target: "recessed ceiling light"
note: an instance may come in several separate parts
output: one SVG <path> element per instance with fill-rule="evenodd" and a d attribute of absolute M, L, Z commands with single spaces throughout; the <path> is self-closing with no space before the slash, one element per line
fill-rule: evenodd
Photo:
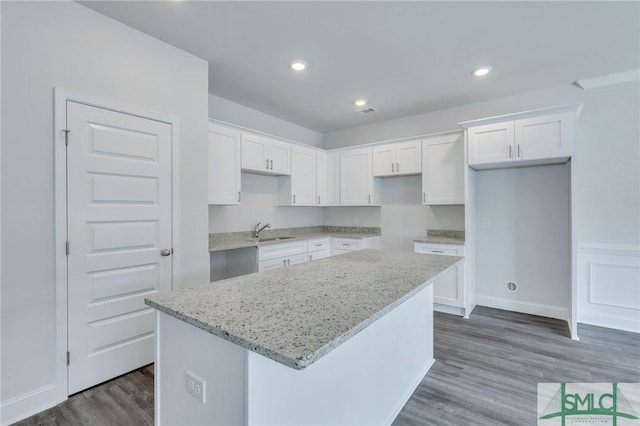
<path fill-rule="evenodd" d="M 367 100 L 363 99 L 359 99 L 354 102 L 354 104 L 357 106 L 365 106 L 367 104 Z"/>
<path fill-rule="evenodd" d="M 290 63 L 290 66 L 293 70 L 298 71 L 302 71 L 306 69 L 307 65 L 304 61 L 299 60 L 295 60 Z"/>
<path fill-rule="evenodd" d="M 478 76 L 484 76 L 488 74 L 493 69 L 489 66 L 482 66 L 484 67 L 480 67 L 473 70 L 473 75 Z"/>

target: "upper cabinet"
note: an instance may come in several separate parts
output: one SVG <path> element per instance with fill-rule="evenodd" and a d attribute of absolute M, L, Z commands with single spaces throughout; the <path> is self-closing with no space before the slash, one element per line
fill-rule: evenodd
<path fill-rule="evenodd" d="M 239 130 L 219 125 L 213 123 L 209 123 L 208 134 L 208 203 L 211 205 L 233 205 L 240 204 L 241 196 L 241 134 Z"/>
<path fill-rule="evenodd" d="M 321 197 L 321 205 L 326 206 L 340 206 L 340 160 L 339 153 L 335 151 L 330 151 L 326 153 L 325 186 L 325 194 L 324 199 Z"/>
<path fill-rule="evenodd" d="M 572 105 L 561 107 L 518 114 L 490 119 L 473 121 L 460 124 L 467 129 L 468 149 L 468 165 L 478 169 L 557 163 L 566 161 L 572 156 L 572 136 L 574 121 L 580 110 L 581 105 Z"/>
<path fill-rule="evenodd" d="M 377 145 L 373 147 L 373 176 L 380 177 L 419 174 L 422 172 L 421 154 L 421 140 L 392 143 L 381 145 Z"/>
<path fill-rule="evenodd" d="M 318 206 L 317 189 L 317 177 L 316 173 L 317 167 L 317 151 L 294 144 L 291 148 L 291 172 L 290 176 L 282 176 L 278 178 L 278 204 L 290 206 Z"/>
<path fill-rule="evenodd" d="M 465 165 L 464 154 L 464 139 L 462 131 L 448 134 L 438 135 L 424 139 L 422 143 L 422 163 L 423 167 L 422 180 L 422 203 L 429 205 L 443 205 L 464 204 L 465 195 L 464 188 L 464 169 Z"/>
<path fill-rule="evenodd" d="M 379 205 L 378 195 L 379 189 L 379 183 L 372 173 L 372 148 L 359 148 L 344 150 L 340 152 L 340 206 L 368 206 Z"/>
<path fill-rule="evenodd" d="M 242 170 L 248 172 L 275 175 L 291 175 L 291 144 L 275 140 L 268 137 L 254 134 L 246 132 L 242 132 Z"/>

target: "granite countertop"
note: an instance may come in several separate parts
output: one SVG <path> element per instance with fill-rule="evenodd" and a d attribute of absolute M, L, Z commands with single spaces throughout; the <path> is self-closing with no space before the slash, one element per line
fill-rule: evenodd
<path fill-rule="evenodd" d="M 360 239 L 371 237 L 380 236 L 379 228 L 358 228 L 336 227 L 312 227 L 308 228 L 296 228 L 280 230 L 268 230 L 264 232 L 265 238 L 285 236 L 289 238 L 279 240 L 265 241 L 261 241 L 251 236 L 252 232 L 243 232 L 223 234 L 211 234 L 221 236 L 221 238 L 210 239 L 209 246 L 209 251 L 213 252 L 231 250 L 235 249 L 283 243 L 291 241 L 328 237 L 334 237 Z M 325 230 L 322 228 L 330 228 Z"/>
<path fill-rule="evenodd" d="M 427 236 L 419 238 L 412 240 L 415 242 L 431 243 L 442 244 L 446 244 L 465 245 L 465 235 L 464 231 L 440 230 L 427 230 Z"/>
<path fill-rule="evenodd" d="M 146 304 L 208 332 L 294 369 L 304 369 L 424 288 L 431 280 L 461 260 L 461 257 L 378 250 L 362 250 L 281 269 L 266 271 L 150 296 L 145 299 Z"/>

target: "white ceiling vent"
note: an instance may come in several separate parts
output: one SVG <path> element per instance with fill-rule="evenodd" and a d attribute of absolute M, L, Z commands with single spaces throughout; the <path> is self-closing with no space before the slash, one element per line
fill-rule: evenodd
<path fill-rule="evenodd" d="M 367 107 L 367 108 L 360 110 L 356 111 L 360 114 L 369 114 L 377 111 L 377 109 L 371 107 Z"/>

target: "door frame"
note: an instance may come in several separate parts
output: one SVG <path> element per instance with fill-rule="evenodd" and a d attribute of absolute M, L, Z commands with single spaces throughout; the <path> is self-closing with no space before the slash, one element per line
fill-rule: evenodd
<path fill-rule="evenodd" d="M 54 86 L 54 132 L 53 136 L 54 148 L 54 213 L 55 231 L 54 235 L 55 271 L 55 283 L 56 335 L 55 339 L 56 393 L 56 403 L 62 402 L 68 398 L 68 369 L 66 356 L 68 345 L 68 270 L 66 250 L 67 232 L 67 160 L 64 129 L 66 129 L 67 117 L 66 106 L 68 100 L 90 106 L 127 114 L 165 123 L 171 125 L 171 207 L 172 213 L 171 228 L 172 248 L 176 249 L 171 257 L 172 266 L 171 289 L 180 288 L 180 182 L 179 119 L 174 116 L 156 112 L 99 97 L 76 93 Z"/>

